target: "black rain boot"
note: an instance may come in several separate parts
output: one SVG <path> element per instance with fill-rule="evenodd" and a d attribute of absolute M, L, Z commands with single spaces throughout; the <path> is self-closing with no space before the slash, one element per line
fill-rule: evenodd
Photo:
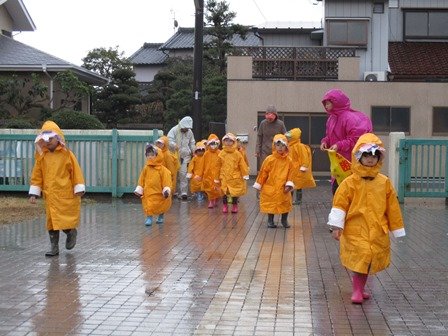
<path fill-rule="evenodd" d="M 45 256 L 50 257 L 56 256 L 59 255 L 59 231 L 57 230 L 49 230 L 50 241 L 51 245 L 51 250 L 45 253 Z"/>
<path fill-rule="evenodd" d="M 302 191 L 301 189 L 297 189 L 295 192 L 295 200 L 294 204 L 300 205 L 302 202 Z"/>
<path fill-rule="evenodd" d="M 69 250 L 73 249 L 75 246 L 76 245 L 77 231 L 76 229 L 70 229 L 68 230 L 62 230 L 67 234 L 66 243 L 66 249 Z"/>
<path fill-rule="evenodd" d="M 281 224 L 282 224 L 284 228 L 288 228 L 291 226 L 288 223 L 287 219 L 288 215 L 288 213 L 283 213 L 281 216 Z"/>
<path fill-rule="evenodd" d="M 274 214 L 268 214 L 268 228 L 276 228 L 277 226 L 274 222 Z"/>

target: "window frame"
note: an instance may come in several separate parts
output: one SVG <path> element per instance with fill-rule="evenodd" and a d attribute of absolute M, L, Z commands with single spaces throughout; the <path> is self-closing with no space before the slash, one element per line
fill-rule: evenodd
<path fill-rule="evenodd" d="M 446 13 L 448 16 L 448 9 L 403 9 L 403 41 L 422 40 L 448 40 L 448 29 L 444 36 L 431 36 L 429 31 L 430 27 L 430 13 Z M 427 25 L 426 36 L 416 35 L 409 35 L 406 33 L 407 15 L 410 13 L 417 13 L 426 14 Z"/>
<path fill-rule="evenodd" d="M 391 132 L 403 132 L 407 135 L 410 135 L 411 129 L 411 106 L 396 106 L 378 105 L 374 105 L 376 106 L 371 106 L 371 117 L 373 128 L 375 134 L 387 135 Z M 392 130 L 392 114 L 393 109 L 407 109 L 408 115 L 408 130 Z M 389 120 L 388 129 L 387 131 L 383 130 L 378 131 L 374 124 L 375 114 L 374 108 L 380 108 L 382 109 L 387 108 L 389 113 Z"/>
<path fill-rule="evenodd" d="M 447 114 L 448 114 L 448 106 L 433 106 L 432 113 L 432 135 L 435 136 L 447 136 L 448 134 L 448 125 L 446 131 L 439 132 L 435 132 L 434 127 L 436 124 L 436 113 L 437 109 L 441 109 L 439 110 L 445 109 Z M 447 117 L 448 119 L 448 116 Z"/>
<path fill-rule="evenodd" d="M 370 19 L 366 18 L 326 18 L 327 44 L 329 46 L 349 46 L 354 47 L 367 48 L 369 40 L 369 33 Z M 365 40 L 362 42 L 349 42 L 349 23 L 360 23 L 364 24 L 364 32 Z M 332 30 L 331 25 L 333 23 L 345 23 L 347 26 L 346 36 L 346 40 L 341 42 L 335 41 L 330 40 Z"/>

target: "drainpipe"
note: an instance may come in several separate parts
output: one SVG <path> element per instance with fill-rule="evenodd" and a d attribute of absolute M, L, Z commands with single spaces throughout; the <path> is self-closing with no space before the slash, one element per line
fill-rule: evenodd
<path fill-rule="evenodd" d="M 264 46 L 264 38 L 260 35 L 258 30 L 257 27 L 254 27 L 253 29 L 254 35 L 260 39 L 262 43 L 262 46 Z"/>
<path fill-rule="evenodd" d="M 50 80 L 50 107 L 52 110 L 54 106 L 53 103 L 54 98 L 53 95 L 53 79 L 47 71 L 47 66 L 44 62 L 44 64 L 42 64 L 42 70 Z"/>

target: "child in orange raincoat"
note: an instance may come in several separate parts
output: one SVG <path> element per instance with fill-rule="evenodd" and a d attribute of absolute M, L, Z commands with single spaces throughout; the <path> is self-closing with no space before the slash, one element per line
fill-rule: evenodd
<path fill-rule="evenodd" d="M 397 195 L 389 178 L 380 173 L 385 151 L 381 140 L 375 135 L 371 133 L 366 133 L 359 138 L 352 152 L 352 174 L 344 179 L 336 191 L 333 200 L 333 206 L 329 215 L 328 223 L 333 229 L 332 234 L 333 238 L 340 241 L 340 258 L 343 265 L 353 272 L 353 288 L 351 302 L 359 304 L 370 297 L 364 290 L 368 275 L 376 273 L 388 267 L 390 263 L 390 245 L 389 230 L 393 233 L 395 237 L 401 237 L 405 235 L 405 231 Z"/>
<path fill-rule="evenodd" d="M 161 153 L 163 157 L 163 165 L 170 171 L 172 180 L 172 190 L 176 190 L 177 178 L 177 173 L 180 167 L 180 163 L 178 158 L 176 154 L 169 150 L 169 140 L 167 136 L 163 136 L 156 140 L 155 145 L 161 149 Z"/>
<path fill-rule="evenodd" d="M 218 138 L 215 134 L 210 134 L 210 136 L 208 137 L 206 150 L 204 154 L 204 163 L 203 168 L 195 179 L 202 181 L 203 190 L 205 191 L 209 200 L 208 208 L 214 208 L 217 204 L 217 200 L 222 196 L 222 192 L 220 186 L 215 182 L 215 178 L 219 172 L 218 168 L 219 154 L 220 153 L 219 146 L 220 142 Z"/>
<path fill-rule="evenodd" d="M 163 156 L 158 148 L 149 143 L 145 150 L 145 155 L 147 159 L 146 163 L 141 173 L 138 181 L 138 185 L 134 191 L 135 195 L 141 198 L 143 209 L 147 217 L 145 223 L 146 226 L 151 226 L 153 223 L 153 215 L 158 214 L 156 223 L 161 224 L 164 222 L 164 213 L 170 209 L 172 202 L 170 195 L 172 188 L 171 172 L 163 165 Z"/>
<path fill-rule="evenodd" d="M 245 162 L 243 157 L 237 148 L 237 140 L 234 134 L 228 132 L 222 139 L 223 148 L 219 155 L 218 168 L 219 176 L 216 182 L 220 183 L 221 189 L 224 195 L 223 198 L 223 206 L 222 213 L 228 213 L 228 200 L 231 200 L 232 206 L 231 213 L 238 213 L 238 198 L 247 192 L 246 180 L 249 180 L 249 173 L 247 164 Z"/>
<path fill-rule="evenodd" d="M 274 222 L 274 214 L 281 214 L 281 223 L 285 228 L 289 228 L 290 226 L 287 220 L 288 214 L 292 207 L 292 199 L 291 192 L 294 187 L 293 178 L 295 173 L 292 161 L 288 154 L 288 142 L 286 136 L 282 134 L 276 134 L 273 140 L 273 154 L 269 155 L 263 162 L 255 183 L 253 187 L 260 191 L 260 211 L 268 214 L 268 228 L 276 228 L 277 226 Z"/>
<path fill-rule="evenodd" d="M 71 250 L 76 245 L 77 229 L 79 225 L 81 205 L 81 197 L 85 192 L 85 184 L 83 175 L 78 162 L 75 156 L 65 145 L 65 141 L 63 133 L 57 124 L 52 121 L 46 121 L 43 125 L 41 130 L 35 140 L 35 145 L 36 149 L 34 166 L 32 172 L 29 193 L 30 197 L 29 200 L 31 204 L 36 204 L 36 198 L 42 194 L 45 201 L 46 213 L 46 227 L 49 233 L 51 246 L 51 250 L 44 255 L 49 256 L 55 256 L 59 254 L 59 231 L 62 230 L 67 234 L 66 245 L 66 249 Z"/>
<path fill-rule="evenodd" d="M 202 181 L 194 177 L 199 177 L 199 173 L 203 171 L 204 161 L 205 146 L 202 140 L 196 143 L 196 147 L 194 151 L 194 155 L 188 166 L 187 174 L 187 178 L 191 179 L 190 184 L 190 189 L 191 193 L 196 194 L 197 199 L 200 203 L 205 200 L 205 195 L 203 191 L 202 185 Z"/>
<path fill-rule="evenodd" d="M 293 128 L 284 135 L 288 138 L 289 150 L 289 154 L 294 165 L 296 172 L 295 176 L 293 180 L 295 188 L 295 200 L 293 196 L 293 204 L 300 204 L 302 199 L 302 189 L 307 188 L 314 188 L 316 185 L 312 173 L 312 156 L 310 147 L 302 143 L 301 142 L 301 128 Z"/>

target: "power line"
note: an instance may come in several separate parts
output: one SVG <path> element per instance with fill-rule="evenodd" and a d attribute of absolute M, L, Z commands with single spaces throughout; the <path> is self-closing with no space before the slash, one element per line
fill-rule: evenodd
<path fill-rule="evenodd" d="M 265 22 L 269 21 L 267 19 L 258 5 L 256 1 L 257 0 L 252 0 L 252 1 L 258 10 L 261 15 L 264 19 Z"/>

